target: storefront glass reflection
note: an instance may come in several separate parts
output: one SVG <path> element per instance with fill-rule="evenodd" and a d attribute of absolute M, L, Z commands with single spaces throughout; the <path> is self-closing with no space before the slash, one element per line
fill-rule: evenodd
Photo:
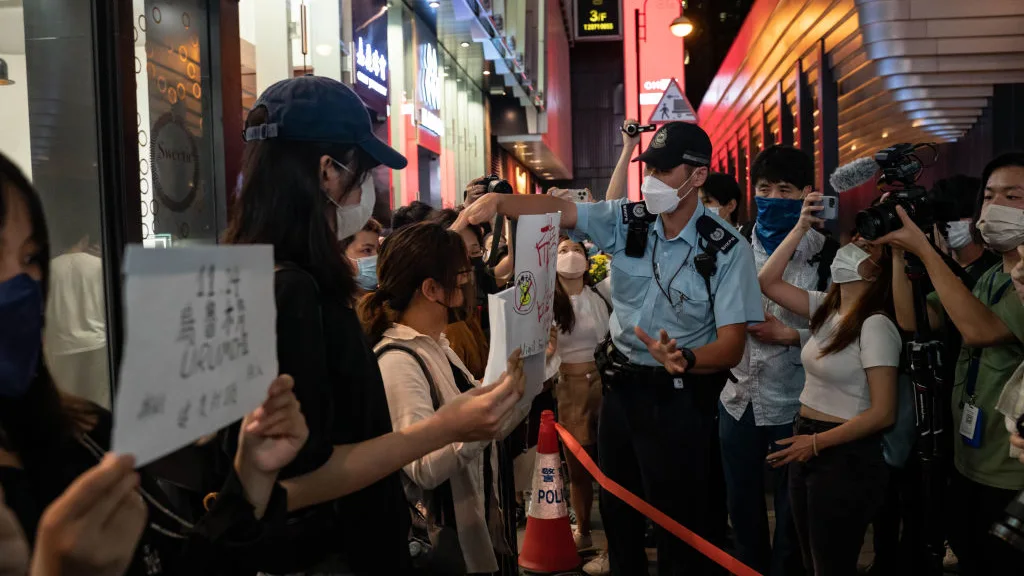
<path fill-rule="evenodd" d="M 56 384 L 65 392 L 79 396 L 106 407 L 110 407 L 110 387 L 100 208 L 93 45 L 90 3 L 77 0 L 30 2 L 10 1 L 0 3 L 0 77 L 0 153 L 11 160 L 40 193 L 48 225 L 51 259 L 43 355 Z"/>
<path fill-rule="evenodd" d="M 135 20 L 135 65 L 138 108 L 139 182 L 141 199 L 142 233 L 144 244 L 150 247 L 166 247 L 186 243 L 215 243 L 219 233 L 218 204 L 215 194 L 213 145 L 210 127 L 204 127 L 204 119 L 211 117 L 210 98 L 203 88 L 210 85 L 209 72 L 204 64 L 207 56 L 208 21 L 205 2 L 201 0 L 134 0 Z"/>

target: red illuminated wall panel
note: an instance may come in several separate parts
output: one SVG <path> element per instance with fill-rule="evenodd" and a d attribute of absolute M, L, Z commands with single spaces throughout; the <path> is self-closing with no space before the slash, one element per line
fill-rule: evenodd
<path fill-rule="evenodd" d="M 676 0 L 623 0 L 625 112 L 628 119 L 637 116 L 637 76 L 636 9 L 644 12 L 640 19 L 640 24 L 647 24 L 641 32 L 640 53 L 640 94 L 643 101 L 639 109 L 639 121 L 646 123 L 653 113 L 669 80 L 675 78 L 685 94 L 684 71 L 684 46 L 683 39 L 672 36 L 668 26 L 680 13 L 680 2 Z M 640 200 L 639 188 L 640 166 L 635 163 L 630 165 L 629 196 L 633 200 Z M 653 135 L 649 133 L 643 135 L 641 150 L 646 147 Z"/>

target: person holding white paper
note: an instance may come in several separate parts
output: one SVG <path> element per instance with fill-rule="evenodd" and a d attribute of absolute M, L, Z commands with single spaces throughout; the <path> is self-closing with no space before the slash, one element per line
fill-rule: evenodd
<path fill-rule="evenodd" d="M 473 271 L 461 237 L 438 223 L 422 223 L 409 226 L 389 237 L 380 256 L 380 287 L 361 302 L 360 311 L 364 327 L 375 346 L 394 429 L 400 431 L 432 417 L 440 407 L 481 386 L 450 346 L 444 334 L 452 315 L 463 307 L 466 289 L 470 289 Z M 428 506 L 427 522 L 456 530 L 467 573 L 490 573 L 499 570 L 495 552 L 505 552 L 497 492 L 498 458 L 494 441 L 477 442 L 454 442 L 417 459 L 403 467 L 407 497 L 412 505 L 431 501 L 442 508 L 448 504 L 454 511 L 454 518 L 435 518 L 435 509 Z M 525 409 L 508 415 L 495 438 L 503 438 L 526 416 Z M 511 373 L 520 373 L 522 363 L 516 350 L 509 359 Z"/>
<path fill-rule="evenodd" d="M 308 433 L 287 375 L 272 383 L 266 403 L 245 418 L 241 440 L 228 476 L 208 513 L 194 523 L 185 519 L 189 515 L 174 508 L 146 468 L 135 474 L 132 460 L 105 454 L 111 437 L 111 415 L 107 410 L 84 400 L 59 393 L 43 359 L 44 304 L 48 286 L 48 236 L 40 198 L 21 172 L 5 157 L 0 154 L 0 327 L 0 479 L 0 484 L 24 534 L 34 540 L 33 575 L 84 574 L 175 575 L 218 574 L 245 566 L 248 553 L 257 548 L 275 523 L 284 522 L 285 494 L 275 483 L 278 471 L 296 456 Z M 82 489 L 94 482 L 101 484 L 99 490 Z"/>
<path fill-rule="evenodd" d="M 409 533 L 410 519 L 398 471 L 407 464 L 453 442 L 492 439 L 522 393 L 522 384 L 509 376 L 495 386 L 465 394 L 444 405 L 435 415 L 394 433 L 380 371 L 351 303 L 357 290 L 353 272 L 338 249 L 338 242 L 362 229 L 371 216 L 376 198 L 371 171 L 381 166 L 393 169 L 405 168 L 406 158 L 375 137 L 365 105 L 349 86 L 328 78 L 304 76 L 277 82 L 260 96 L 246 120 L 243 186 L 224 240 L 230 244 L 272 244 L 276 263 L 275 288 L 277 351 L 280 370 L 294 376 L 295 390 L 310 428 L 310 438 L 294 463 L 281 473 L 293 522 L 274 548 L 278 556 L 264 569 L 276 574 L 311 571 L 320 574 L 409 574 Z"/>

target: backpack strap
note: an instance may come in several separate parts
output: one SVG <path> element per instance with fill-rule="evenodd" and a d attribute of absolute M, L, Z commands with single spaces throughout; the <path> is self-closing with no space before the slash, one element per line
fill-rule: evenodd
<path fill-rule="evenodd" d="M 425 496 L 428 495 L 428 510 L 433 516 L 438 525 L 456 528 L 456 518 L 454 508 L 454 500 L 450 480 L 446 480 L 433 489 L 423 491 Z M 432 404 L 435 412 L 440 408 L 440 399 L 435 383 L 425 363 L 418 353 L 406 346 L 394 343 L 389 343 L 375 350 L 375 355 L 378 359 L 388 352 L 397 351 L 403 352 L 413 358 L 419 366 L 428 382 Z"/>
<path fill-rule="evenodd" d="M 428 383 L 432 403 L 435 411 L 439 409 L 441 405 L 438 392 L 434 381 L 424 361 L 415 351 L 408 347 L 394 343 L 389 343 L 374 351 L 378 360 L 386 353 L 392 351 L 400 351 L 406 353 L 414 359 L 422 371 Z"/>

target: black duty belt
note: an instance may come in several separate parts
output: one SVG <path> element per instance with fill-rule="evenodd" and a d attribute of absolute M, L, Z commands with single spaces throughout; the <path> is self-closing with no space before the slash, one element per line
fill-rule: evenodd
<path fill-rule="evenodd" d="M 723 378 L 735 380 L 731 372 L 727 371 L 711 374 L 687 374 L 680 376 L 671 375 L 662 365 L 654 366 L 639 365 L 629 361 L 628 357 L 617 349 L 609 337 L 597 349 L 596 356 L 599 370 L 603 376 L 606 372 L 610 376 L 624 376 L 631 379 L 637 378 L 649 380 L 653 383 L 664 382 L 672 382 L 677 378 L 682 378 L 686 384 L 697 384 L 703 381 L 724 382 Z"/>

